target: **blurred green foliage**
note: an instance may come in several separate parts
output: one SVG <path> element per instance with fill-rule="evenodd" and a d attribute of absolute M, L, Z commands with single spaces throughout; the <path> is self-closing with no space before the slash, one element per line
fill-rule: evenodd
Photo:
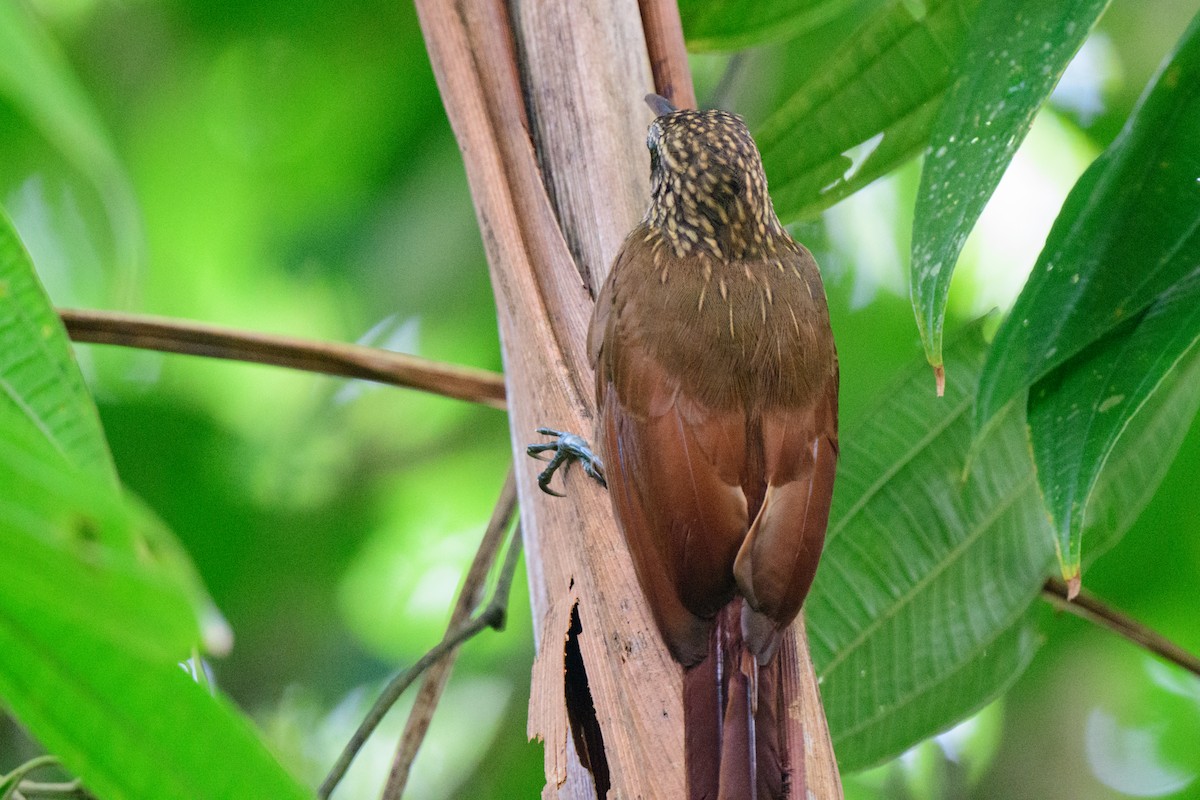
<path fill-rule="evenodd" d="M 392 3 L 265 2 L 0 0 L 1 46 L 25 30 L 39 69 L 0 69 L 0 196 L 56 305 L 141 310 L 244 328 L 369 344 L 497 370 L 501 365 L 487 270 L 459 157 L 441 108 L 412 8 Z M 385 676 L 433 645 L 445 625 L 449 603 L 490 512 L 510 457 L 506 419 L 498 412 L 410 392 L 253 366 L 85 346 L 78 350 L 121 480 L 174 530 L 237 637 L 231 655 L 211 662 L 218 686 L 258 720 L 286 766 L 315 786 Z M 1006 696 L 968 724 L 877 770 L 847 779 L 854 798 L 1198 797 L 1197 781 L 1170 783 L 1198 770 L 1194 747 L 1200 710 L 1195 682 L 1077 620 L 1039 609 L 1045 644 Z M 844 428 L 871 422 L 867 412 L 921 351 L 905 284 L 918 170 L 911 164 L 794 229 L 824 267 L 842 364 Z M 518 581 L 506 633 L 485 633 L 465 648 L 413 781 L 412 797 L 529 798 L 541 787 L 541 747 L 524 741 L 532 636 L 525 585 Z M 1115 0 L 1077 58 L 1079 87 L 1052 100 L 992 202 L 998 207 L 1006 191 L 1032 209 L 1047 194 L 1060 202 L 1083 165 L 1113 140 L 1153 71 L 1198 8 L 1195 0 Z M 728 55 L 696 56 L 697 89 L 765 125 L 877 8 L 915 14 L 938 3 L 815 2 L 801 25 L 763 14 L 735 31 L 718 12 L 747 15 L 754 4 L 688 1 L 684 22 L 707 49 L 770 40 L 738 57 L 725 81 Z M 1195 651 L 1200 649 L 1200 543 L 1193 484 L 1200 461 L 1200 431 L 1192 430 L 1153 501 L 1112 556 L 1094 561 L 1086 586 Z M 995 260 L 993 242 L 1048 222 L 988 213 L 967 245 L 950 297 L 948 331 L 1012 296 L 989 293 L 1030 268 L 1040 246 Z M 405 710 L 398 709 L 350 777 L 342 797 L 377 791 Z M 0 726 L 0 773 L 38 750 L 15 726 Z M 1141 731 L 1151 732 L 1125 785 L 1102 773 Z M 76 108 L 69 131 L 59 121 L 62 104 Z M 916 151 L 910 136 L 888 167 Z M 1073 176 L 1058 175 L 1063 163 L 1080 163 Z"/>

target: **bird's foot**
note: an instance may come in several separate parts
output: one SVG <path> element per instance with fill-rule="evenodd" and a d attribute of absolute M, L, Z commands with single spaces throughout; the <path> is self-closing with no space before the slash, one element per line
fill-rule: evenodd
<path fill-rule="evenodd" d="M 573 461 L 580 462 L 586 474 L 607 488 L 602 461 L 593 452 L 585 439 L 575 434 L 543 427 L 536 429 L 539 434 L 556 437 L 554 442 L 527 445 L 527 455 L 542 461 L 549 461 L 548 465 L 537 477 L 538 486 L 545 492 L 552 495 L 562 497 L 563 495 L 549 488 L 549 483 L 555 472 L 560 466 L 569 465 Z M 540 454 L 548 451 L 554 451 L 554 455 L 548 459 Z"/>

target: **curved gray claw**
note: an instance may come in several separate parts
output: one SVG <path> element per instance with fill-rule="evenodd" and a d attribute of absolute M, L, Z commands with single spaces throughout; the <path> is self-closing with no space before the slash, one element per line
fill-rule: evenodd
<path fill-rule="evenodd" d="M 558 468 L 574 461 L 580 462 L 586 474 L 606 488 L 603 463 L 593 452 L 585 439 L 573 433 L 559 431 L 545 427 L 539 427 L 536 432 L 543 435 L 556 437 L 554 442 L 527 445 L 527 454 L 536 459 L 549 462 L 546 467 L 537 477 L 538 487 L 548 494 L 560 497 L 565 496 L 549 488 L 549 482 Z M 541 454 L 547 451 L 554 451 L 553 457 L 546 459 Z"/>

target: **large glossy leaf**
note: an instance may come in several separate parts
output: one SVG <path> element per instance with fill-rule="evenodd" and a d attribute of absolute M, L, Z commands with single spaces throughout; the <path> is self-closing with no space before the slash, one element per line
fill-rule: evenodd
<path fill-rule="evenodd" d="M 975 420 L 980 429 L 1007 402 L 1117 326 L 1136 316 L 1200 264 L 1200 138 L 1200 18 L 1193 22 L 1175 54 L 1168 59 L 1119 136 L 1080 179 L 1066 201 L 1027 284 L 998 332 L 982 376 Z"/>
<path fill-rule="evenodd" d="M 30 122 L 97 191 L 109 216 L 117 265 L 126 270 L 136 267 L 141 253 L 141 229 L 140 216 L 130 183 L 105 132 L 98 114 L 72 72 L 66 60 L 20 2 L 2 2 L 0 6 L 0 100 L 6 100 L 25 115 Z"/>
<path fill-rule="evenodd" d="M 861 423 L 846 427 L 829 534 L 818 577 L 805 607 L 812 651 L 840 764 L 847 769 L 858 769 L 896 755 L 927 736 L 950 727 L 997 696 L 1023 670 L 1038 644 L 1030 607 L 1053 561 L 1051 530 L 1042 507 L 1019 406 L 1011 406 L 989 430 L 970 460 L 971 470 L 962 478 L 972 446 L 971 402 L 986 346 L 973 328 L 947 349 L 947 395 L 939 401 L 928 392 L 927 373 L 918 364 Z M 1180 441 L 1179 432 L 1200 406 L 1200 358 L 1151 398 L 1122 436 L 1102 472 L 1087 509 L 1087 536 L 1110 546 L 1136 518 L 1154 492 Z"/>
<path fill-rule="evenodd" d="M 1116 329 L 1030 389 L 1028 422 L 1039 483 L 1055 529 L 1056 549 L 1065 580 L 1077 590 L 1080 576 L 1084 512 L 1095 483 L 1119 436 L 1176 364 L 1200 341 L 1200 265 L 1196 272 L 1167 292 L 1140 317 Z"/>
<path fill-rule="evenodd" d="M 88 473 L 102 476 L 110 483 L 115 483 L 115 473 L 95 408 L 74 360 L 65 331 L 35 275 L 30 259 L 6 214 L 0 208 L 0 343 L 0 405 L 23 415 L 72 464 Z"/>
<path fill-rule="evenodd" d="M 933 127 L 915 206 L 911 271 L 912 298 L 919 329 L 930 363 L 941 369 L 944 316 L 951 276 L 964 243 L 1038 111 L 1109 0 L 983 0 L 973 23 L 965 51 L 957 61 L 954 80 Z"/>
<path fill-rule="evenodd" d="M 870 18 L 861 30 L 755 131 L 777 211 L 786 222 L 818 212 L 902 163 L 927 143 L 932 122 L 951 80 L 952 66 L 967 35 L 969 20 L 980 0 L 929 0 L 888 5 Z"/>
<path fill-rule="evenodd" d="M 878 5 L 881 0 L 776 0 L 772 2 L 757 0 L 680 0 L 679 7 L 688 47 L 692 51 L 732 50 L 767 41 L 795 36 L 851 11 L 862 12 L 865 7 Z"/>
<path fill-rule="evenodd" d="M 7 407 L 0 414 L 0 551 L 5 554 L 0 574 L 0 700 L 25 726 L 99 797 L 136 800 L 150 797 L 243 798 L 308 796 L 269 755 L 249 725 L 225 702 L 209 695 L 178 666 L 198 642 L 196 587 L 179 582 L 176 570 L 162 568 L 162 552 L 147 552 L 145 547 L 164 540 L 156 519 L 122 498 L 105 479 L 74 469 L 26 417 Z"/>
<path fill-rule="evenodd" d="M 1177 368 L 1168 373 L 1161 385 L 1127 424 L 1099 475 L 1085 509 L 1084 530 L 1089 545 L 1083 559 L 1084 565 L 1111 549 L 1138 517 L 1162 481 L 1184 441 L 1184 435 L 1200 410 L 1200 354 L 1194 349 Z"/>
<path fill-rule="evenodd" d="M 127 646 L 126 642 L 79 624 L 58 606 L 33 606 L 5 581 L 0 581 L 4 607 L 0 617 L 0 695 L 26 727 L 98 796 L 110 800 L 145 800 L 149 798 L 188 798 L 192 800 L 257 800 L 265 797 L 286 799 L 311 797 L 270 755 L 248 722 L 224 700 L 211 696 L 177 664 Z"/>
<path fill-rule="evenodd" d="M 1018 676 L 1035 651 L 1038 639 L 1028 612 L 1053 558 L 1020 419 L 1014 415 L 992 429 L 964 483 L 962 476 L 972 438 L 970 408 L 985 347 L 976 328 L 947 352 L 950 380 L 943 400 L 931 396 L 924 371 L 915 369 L 863 423 L 846 431 L 825 554 L 806 608 L 811 645 L 839 764 L 849 769 L 867 766 L 897 753 L 977 710 Z"/>

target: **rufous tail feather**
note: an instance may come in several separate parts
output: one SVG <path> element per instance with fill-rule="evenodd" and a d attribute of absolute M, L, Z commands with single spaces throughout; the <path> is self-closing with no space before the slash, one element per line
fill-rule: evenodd
<path fill-rule="evenodd" d="M 702 662 L 684 671 L 685 756 L 687 772 L 688 800 L 781 800 L 787 796 L 789 782 L 787 736 L 778 657 L 760 666 L 742 639 L 740 598 L 719 613 L 710 635 L 709 654 Z"/>

